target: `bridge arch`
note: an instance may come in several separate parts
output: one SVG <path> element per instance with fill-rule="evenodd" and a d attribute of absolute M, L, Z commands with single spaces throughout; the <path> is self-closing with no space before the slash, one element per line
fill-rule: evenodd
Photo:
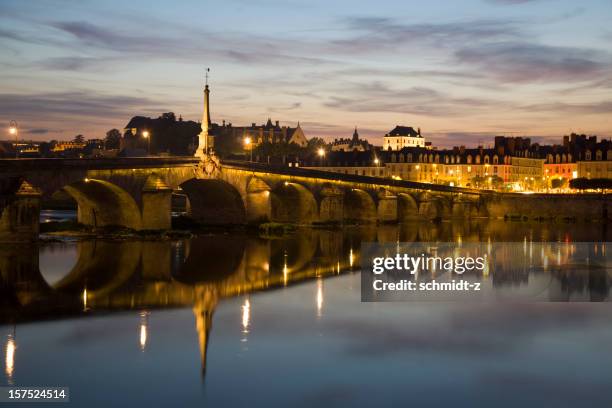
<path fill-rule="evenodd" d="M 215 225 L 243 224 L 246 220 L 246 210 L 241 195 L 235 187 L 225 181 L 213 179 L 197 179 L 193 178 L 182 183 L 180 186 L 187 196 L 189 201 L 190 214 L 193 219 L 202 224 Z"/>
<path fill-rule="evenodd" d="M 344 220 L 349 222 L 364 223 L 375 223 L 377 219 L 377 207 L 373 199 L 369 193 L 360 189 L 350 189 L 346 191 L 343 204 Z"/>
<path fill-rule="evenodd" d="M 318 206 L 313 194 L 307 188 L 300 184 L 292 182 L 286 181 L 276 186 L 271 192 L 270 199 L 270 209 L 271 221 L 277 222 L 303 224 L 309 224 L 317 220 L 318 210 Z"/>
<path fill-rule="evenodd" d="M 319 243 L 317 234 L 311 230 L 305 230 L 303 233 L 294 235 L 284 240 L 274 240 L 270 242 L 270 260 L 271 272 L 277 273 L 281 273 L 287 277 L 293 273 L 301 271 L 308 266 L 313 259 L 318 248 Z"/>
<path fill-rule="evenodd" d="M 103 180 L 85 178 L 85 179 L 67 185 L 62 188 L 68 194 L 76 201 L 78 206 L 77 215 L 78 222 L 96 228 L 110 226 L 121 226 L 139 230 L 142 226 L 142 220 L 140 209 L 133 197 L 126 191 L 114 184 Z"/>
<path fill-rule="evenodd" d="M 398 218 L 399 222 L 410 221 L 419 219 L 419 210 L 417 201 L 409 194 L 401 193 L 398 196 Z"/>
<path fill-rule="evenodd" d="M 127 282 L 137 271 L 141 260 L 142 242 L 81 241 L 77 245 L 78 256 L 76 264 L 62 279 L 52 285 L 53 290 L 65 293 L 81 294 L 87 288 L 86 296 L 88 300 L 110 293 Z"/>
<path fill-rule="evenodd" d="M 174 279 L 182 283 L 189 284 L 212 282 L 220 282 L 229 278 L 239 272 L 246 254 L 246 238 L 241 236 L 214 235 L 212 236 L 200 236 L 188 241 L 186 250 L 187 256 L 180 268 L 172 273 Z M 202 265 L 201 259 L 207 259 L 206 265 Z"/>

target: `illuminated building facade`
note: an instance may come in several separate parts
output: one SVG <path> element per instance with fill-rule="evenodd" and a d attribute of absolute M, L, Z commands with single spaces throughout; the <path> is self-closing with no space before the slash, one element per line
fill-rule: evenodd
<path fill-rule="evenodd" d="M 397 151 L 407 147 L 425 147 L 425 139 L 422 137 L 420 127 L 416 131 L 413 127 L 402 126 L 398 125 L 384 136 L 383 149 L 386 151 Z"/>

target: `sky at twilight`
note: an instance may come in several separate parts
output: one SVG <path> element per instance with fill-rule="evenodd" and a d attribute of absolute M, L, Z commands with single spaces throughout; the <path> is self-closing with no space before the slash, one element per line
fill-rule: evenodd
<path fill-rule="evenodd" d="M 186 119 L 200 120 L 205 67 L 211 67 L 211 120 L 239 125 L 264 122 L 270 117 L 292 127 L 299 121 L 308 137 L 350 137 L 355 126 L 373 143 L 382 144 L 382 134 L 399 124 L 421 128 L 424 136 L 438 146 L 489 144 L 493 135 L 531 136 L 558 143 L 562 135 L 575 132 L 612 136 L 612 6 L 611 0 L 484 0 L 372 1 L 318 0 L 127 1 L 0 1 L 0 122 L 18 121 L 22 138 L 37 140 L 70 139 L 81 132 L 87 138 L 101 138 L 109 128 L 123 128 L 133 115 L 157 116 L 170 110 Z"/>

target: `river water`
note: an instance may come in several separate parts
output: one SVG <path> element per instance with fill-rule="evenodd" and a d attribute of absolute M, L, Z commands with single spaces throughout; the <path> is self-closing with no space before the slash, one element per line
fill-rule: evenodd
<path fill-rule="evenodd" d="M 612 309 L 609 303 L 588 300 L 608 300 L 610 277 L 555 276 L 555 302 L 514 301 L 361 303 L 360 298 L 360 249 L 363 242 L 459 241 L 464 242 L 607 242 L 610 234 L 605 225 L 549 224 L 486 221 L 473 223 L 452 223 L 346 228 L 337 231 L 305 229 L 281 238 L 220 233 L 167 241 L 68 241 L 37 246 L 7 245 L 0 246 L 0 339 L 3 351 L 1 385 L 70 387 L 71 405 L 89 407 L 130 406 L 290 406 L 294 407 L 370 405 L 375 406 L 554 406 L 559 407 L 612 406 Z M 537 278 L 503 279 L 499 286 L 529 287 Z M 494 274 L 480 278 L 488 282 Z"/>

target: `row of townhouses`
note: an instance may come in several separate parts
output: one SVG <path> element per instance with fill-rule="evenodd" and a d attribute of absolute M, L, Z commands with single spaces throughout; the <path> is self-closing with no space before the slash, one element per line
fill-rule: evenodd
<path fill-rule="evenodd" d="M 444 150 L 437 150 L 426 144 L 419 131 L 414 133 L 405 127 L 397 127 L 386 136 L 383 149 L 344 151 L 330 151 L 324 159 L 318 158 L 302 163 L 303 167 L 341 173 L 445 184 L 457 186 L 503 188 L 519 191 L 538 190 L 567 187 L 567 181 L 574 178 L 612 178 L 612 143 L 607 140 L 597 141 L 596 136 L 575 135 L 565 136 L 561 145 L 548 145 L 532 144 L 529 138 L 499 136 L 495 138 L 495 145 L 491 148 L 466 148 L 462 146 Z M 398 129 L 406 134 L 403 139 L 396 136 Z M 418 138 L 420 144 L 415 146 L 410 138 Z M 393 139 L 387 140 L 390 135 Z"/>

